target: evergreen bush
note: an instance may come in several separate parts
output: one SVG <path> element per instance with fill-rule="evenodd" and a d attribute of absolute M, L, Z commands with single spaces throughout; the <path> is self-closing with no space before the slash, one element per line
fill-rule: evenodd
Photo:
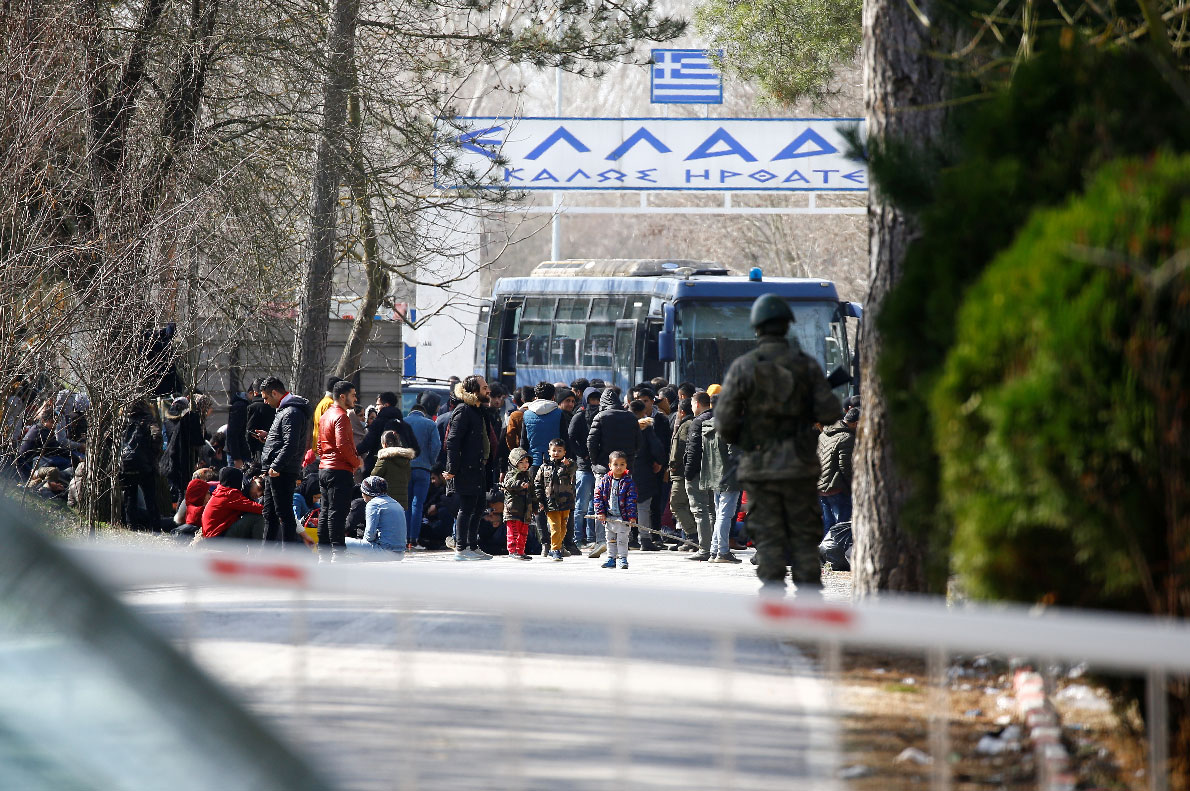
<path fill-rule="evenodd" d="M 1056 209 L 1036 212 L 1014 243 L 994 260 L 967 294 L 956 320 L 955 339 L 931 399 L 932 429 L 941 466 L 941 495 L 954 522 L 953 561 L 968 590 L 978 597 L 1171 614 L 1190 615 L 1190 432 L 1190 269 L 1190 157 L 1162 155 L 1148 161 L 1124 160 L 1105 167 L 1085 194 Z"/>

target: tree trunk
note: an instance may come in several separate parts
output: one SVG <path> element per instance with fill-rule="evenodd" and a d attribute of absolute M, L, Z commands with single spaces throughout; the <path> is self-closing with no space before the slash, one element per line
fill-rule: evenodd
<path fill-rule="evenodd" d="M 897 208 L 881 202 L 873 189 L 869 203 L 869 288 L 860 342 L 863 407 L 857 442 L 854 502 L 855 553 L 853 586 L 856 596 L 870 595 L 880 590 L 924 591 L 927 586 L 925 536 L 911 534 L 900 520 L 907 493 L 907 483 L 896 467 L 897 459 L 889 438 L 888 414 L 883 386 L 878 371 L 882 342 L 876 323 L 883 300 L 900 278 L 905 251 L 920 232 L 915 221 Z M 863 12 L 864 39 L 863 64 L 868 135 L 874 139 L 900 139 L 916 145 L 928 145 L 939 137 L 944 113 L 937 106 L 943 97 L 944 79 L 943 65 L 929 54 L 933 32 L 927 19 L 937 4 L 929 0 L 914 5 L 900 0 L 865 0 Z"/>
<path fill-rule="evenodd" d="M 359 5 L 357 0 L 333 0 L 326 50 L 327 71 L 324 77 L 323 94 L 323 114 L 314 170 L 310 250 L 309 261 L 300 291 L 293 355 L 292 390 L 311 399 L 322 393 L 325 367 L 330 305 L 335 259 L 335 234 L 348 96 L 351 89 L 351 68 Z"/>
<path fill-rule="evenodd" d="M 358 90 L 353 89 L 349 98 L 348 118 L 351 147 L 349 182 L 353 202 L 359 211 L 363 246 L 363 259 L 367 280 L 367 291 L 355 318 L 348 338 L 335 369 L 335 375 L 341 378 L 350 378 L 361 369 L 363 354 L 372 331 L 375 313 L 380 307 L 390 287 L 390 280 L 383 264 L 371 204 L 371 196 L 366 174 L 366 165 L 361 147 L 362 135 L 362 114 Z"/>

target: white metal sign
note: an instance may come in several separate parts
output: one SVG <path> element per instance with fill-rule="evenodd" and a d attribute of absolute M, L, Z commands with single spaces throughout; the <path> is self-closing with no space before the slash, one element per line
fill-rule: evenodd
<path fill-rule="evenodd" d="M 461 164 L 493 178 L 498 186 L 520 190 L 557 191 L 711 191 L 716 192 L 867 191 L 868 183 L 865 164 L 846 158 L 845 129 L 862 125 L 862 119 L 586 118 L 548 117 L 519 118 L 477 117 L 454 119 L 462 127 L 453 129 Z M 462 186 L 437 182 L 437 187 L 450 189 Z"/>

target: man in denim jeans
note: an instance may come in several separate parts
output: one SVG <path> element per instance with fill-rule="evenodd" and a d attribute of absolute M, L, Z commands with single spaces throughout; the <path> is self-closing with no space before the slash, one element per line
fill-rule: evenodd
<path fill-rule="evenodd" d="M 836 524 L 850 521 L 852 508 L 851 497 L 852 463 L 855 441 L 855 433 L 861 410 L 852 406 L 840 421 L 823 427 L 818 444 L 818 453 L 821 470 L 817 486 L 817 490 L 822 512 L 824 535 Z"/>
<path fill-rule="evenodd" d="M 576 542 L 582 544 L 584 549 L 589 551 L 596 542 L 596 530 L 593 514 L 593 499 L 596 477 L 591 468 L 587 440 L 591 421 L 598 412 L 601 390 L 594 387 L 587 387 L 583 392 L 583 407 L 576 410 L 568 428 L 570 446 L 577 458 L 576 489 L 576 503 L 574 512 L 575 534 Z"/>

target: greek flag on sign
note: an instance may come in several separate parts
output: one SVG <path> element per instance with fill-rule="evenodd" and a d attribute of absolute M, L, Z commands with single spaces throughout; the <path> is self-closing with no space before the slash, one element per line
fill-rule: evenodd
<path fill-rule="evenodd" d="M 651 103 L 721 104 L 723 99 L 722 75 L 715 67 L 704 50 L 682 49 L 653 49 L 652 54 Z"/>

